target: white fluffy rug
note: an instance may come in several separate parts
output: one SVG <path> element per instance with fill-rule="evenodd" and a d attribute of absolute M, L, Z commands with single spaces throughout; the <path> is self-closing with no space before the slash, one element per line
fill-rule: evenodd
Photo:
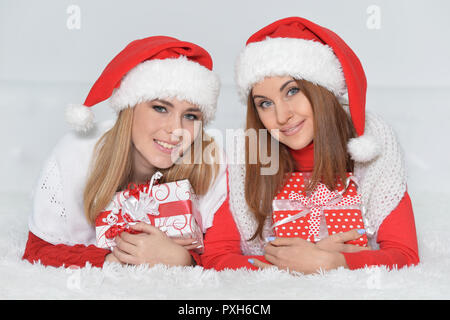
<path fill-rule="evenodd" d="M 250 299 L 426 299 L 450 299 L 450 221 L 447 216 L 449 207 L 449 194 L 423 193 L 419 194 L 411 194 L 415 211 L 421 261 L 418 266 L 391 271 L 381 268 L 364 269 L 353 271 L 340 269 L 315 275 L 295 275 L 272 269 L 257 271 L 239 270 L 218 272 L 197 267 L 175 267 L 169 268 L 159 265 L 152 268 L 140 267 L 123 267 L 116 265 L 107 265 L 102 269 L 89 267 L 75 270 L 32 265 L 21 259 L 27 236 L 27 220 L 30 204 L 29 199 L 22 194 L 0 194 L 0 291 L 0 299 Z"/>

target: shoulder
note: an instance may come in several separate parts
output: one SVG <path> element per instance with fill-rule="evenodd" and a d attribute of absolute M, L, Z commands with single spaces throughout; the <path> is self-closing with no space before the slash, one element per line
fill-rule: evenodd
<path fill-rule="evenodd" d="M 84 216 L 83 205 L 83 192 L 93 148 L 101 135 L 111 126 L 111 122 L 98 124 L 97 130 L 91 132 L 87 135 L 80 135 L 74 132 L 66 133 L 58 142 L 49 156 L 41 171 L 40 177 L 37 182 L 33 192 L 33 206 L 32 213 L 29 218 L 29 230 L 42 239 L 53 244 L 89 244 L 94 243 L 95 237 L 90 226 Z"/>
<path fill-rule="evenodd" d="M 53 149 L 43 167 L 41 171 L 41 181 L 51 180 L 53 184 L 64 190 L 67 193 L 75 193 L 79 194 L 83 189 L 86 177 L 87 177 L 90 163 L 92 158 L 94 147 L 101 136 L 113 125 L 112 121 L 99 123 L 94 130 L 90 131 L 89 134 L 80 134 L 71 131 L 62 136 Z"/>
<path fill-rule="evenodd" d="M 381 158 L 394 155 L 400 155 L 401 151 L 396 135 L 392 127 L 380 116 L 372 112 L 367 112 L 366 114 L 364 134 L 360 136 L 350 139 L 347 145 L 349 153 L 354 161 L 361 163 L 369 163 Z"/>
<path fill-rule="evenodd" d="M 212 226 L 213 221 L 215 214 L 227 199 L 228 192 L 227 181 L 227 169 L 226 154 L 224 150 L 222 149 L 220 144 L 216 145 L 217 154 L 216 152 L 217 158 L 216 160 L 219 164 L 219 169 L 214 178 L 208 190 L 205 194 L 198 197 L 199 201 L 199 209 L 201 213 L 202 218 L 203 232 L 206 232 L 207 229 Z"/>
<path fill-rule="evenodd" d="M 380 116 L 370 111 L 366 117 L 366 126 L 364 136 L 368 136 L 375 142 L 378 149 L 378 155 L 369 161 L 355 161 L 355 174 L 360 181 L 361 192 L 366 209 L 367 229 L 369 234 L 377 231 L 383 219 L 393 211 L 405 194 L 407 181 L 407 175 L 403 151 L 399 143 L 394 129 Z"/>

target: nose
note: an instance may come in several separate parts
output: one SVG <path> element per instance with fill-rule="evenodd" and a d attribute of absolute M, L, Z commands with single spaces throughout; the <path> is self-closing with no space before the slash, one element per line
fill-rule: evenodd
<path fill-rule="evenodd" d="M 275 109 L 276 119 L 279 124 L 286 124 L 293 115 L 293 112 L 291 107 L 290 104 L 284 101 L 281 101 L 276 104 Z"/>
<path fill-rule="evenodd" d="M 181 118 L 178 114 L 174 113 L 167 120 L 165 127 L 166 132 L 170 135 L 171 142 L 178 142 L 182 139 L 183 135 L 183 131 Z"/>

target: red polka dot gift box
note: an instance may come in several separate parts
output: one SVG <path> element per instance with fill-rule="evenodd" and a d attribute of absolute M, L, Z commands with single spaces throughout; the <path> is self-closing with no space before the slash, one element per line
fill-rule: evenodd
<path fill-rule="evenodd" d="M 346 183 L 338 183 L 337 190 L 333 191 L 329 190 L 324 184 L 319 183 L 313 192 L 307 196 L 306 191 L 306 187 L 310 177 L 310 173 L 293 172 L 288 178 L 284 186 L 277 195 L 273 201 L 273 229 L 277 237 L 299 237 L 309 241 L 316 242 L 330 235 L 355 229 L 364 229 L 362 213 L 361 196 L 358 192 L 357 187 L 356 180 L 351 173 L 348 173 Z M 361 246 L 367 246 L 367 238 L 365 234 L 359 238 L 345 243 Z"/>

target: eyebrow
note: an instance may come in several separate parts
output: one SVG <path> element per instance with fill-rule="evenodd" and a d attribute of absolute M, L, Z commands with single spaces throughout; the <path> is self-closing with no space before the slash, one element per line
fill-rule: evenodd
<path fill-rule="evenodd" d="M 171 107 L 173 107 L 175 106 L 171 103 L 165 100 L 160 99 L 156 99 L 152 101 L 156 101 Z"/>
<path fill-rule="evenodd" d="M 203 112 L 198 108 L 190 108 L 185 111 L 187 112 Z"/>
<path fill-rule="evenodd" d="M 174 105 L 168 101 L 161 99 L 156 99 L 152 101 L 156 101 L 171 107 L 172 107 L 173 109 Z M 186 112 L 200 112 L 202 111 L 198 108 L 190 108 L 186 110 L 184 111 Z"/>
<path fill-rule="evenodd" d="M 280 88 L 280 92 L 281 92 L 285 89 L 288 84 L 291 84 L 289 83 L 296 81 L 293 79 L 291 80 L 289 80 L 283 84 Z M 267 98 L 267 97 L 259 95 L 255 95 L 254 94 L 253 99 L 258 98 Z"/>
<path fill-rule="evenodd" d="M 288 81 L 281 86 L 280 88 L 280 92 L 283 91 L 286 86 L 290 83 L 296 81 L 294 80 L 290 80 Z"/>

